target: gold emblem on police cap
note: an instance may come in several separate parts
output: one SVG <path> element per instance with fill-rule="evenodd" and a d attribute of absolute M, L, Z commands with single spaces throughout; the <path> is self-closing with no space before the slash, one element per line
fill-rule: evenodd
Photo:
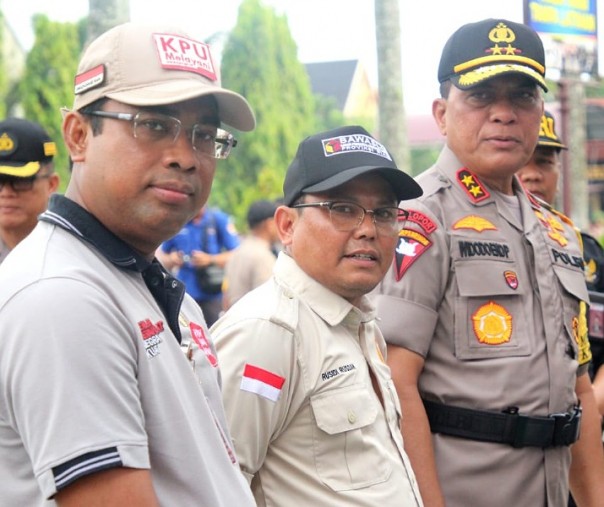
<path fill-rule="evenodd" d="M 491 53 L 494 55 L 502 55 L 505 51 L 505 55 L 515 55 L 518 50 L 510 44 L 515 41 L 516 37 L 514 32 L 504 23 L 500 23 L 489 32 L 489 39 L 496 44 L 486 51 Z M 507 45 L 504 47 L 499 47 L 500 42 Z"/>

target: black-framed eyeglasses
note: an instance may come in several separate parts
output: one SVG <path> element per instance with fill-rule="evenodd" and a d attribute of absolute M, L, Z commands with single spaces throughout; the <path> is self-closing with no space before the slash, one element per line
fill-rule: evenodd
<path fill-rule="evenodd" d="M 97 110 L 89 111 L 85 110 L 81 113 L 88 115 L 132 122 L 132 128 L 133 136 L 141 142 L 156 146 L 160 143 L 174 144 L 183 128 L 182 123 L 179 119 L 161 113 L 148 111 L 141 111 L 135 114 Z M 226 159 L 232 148 L 237 145 L 237 141 L 230 132 L 209 124 L 196 124 L 186 131 L 190 133 L 190 138 L 193 149 L 199 153 L 217 159 Z"/>
<path fill-rule="evenodd" d="M 326 201 L 322 202 L 303 203 L 294 205 L 293 208 L 316 207 L 323 207 L 328 209 L 331 221 L 337 230 L 345 232 L 353 230 L 360 226 L 364 219 L 366 214 L 371 214 L 373 218 L 373 222 L 379 232 L 386 234 L 396 235 L 401 231 L 408 216 L 407 211 L 397 207 L 382 207 L 369 210 L 353 202 L 339 201 Z"/>
<path fill-rule="evenodd" d="M 14 192 L 23 192 L 32 190 L 34 184 L 36 180 L 41 179 L 47 178 L 51 175 L 48 173 L 39 174 L 39 173 L 29 177 L 19 177 L 2 174 L 0 174 L 0 192 L 4 187 L 6 185 L 10 185 Z"/>

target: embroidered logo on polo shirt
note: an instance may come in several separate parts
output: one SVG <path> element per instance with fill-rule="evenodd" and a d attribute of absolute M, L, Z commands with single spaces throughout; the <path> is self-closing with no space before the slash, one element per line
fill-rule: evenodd
<path fill-rule="evenodd" d="M 160 345 L 163 341 L 160 335 L 164 330 L 164 324 L 161 320 L 154 324 L 153 324 L 149 318 L 138 322 L 138 325 L 142 335 L 147 356 L 151 359 L 157 356 L 160 352 Z"/>
<path fill-rule="evenodd" d="M 191 322 L 189 326 L 191 333 L 193 339 L 199 348 L 203 351 L 211 365 L 214 367 L 218 367 L 218 361 L 216 356 L 213 351 L 209 341 L 202 326 L 198 324 Z"/>

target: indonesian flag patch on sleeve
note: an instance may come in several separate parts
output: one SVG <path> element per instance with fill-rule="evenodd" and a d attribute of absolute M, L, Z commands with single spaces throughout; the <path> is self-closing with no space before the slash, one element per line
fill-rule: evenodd
<path fill-rule="evenodd" d="M 241 382 L 240 389 L 263 397 L 271 401 L 276 402 L 280 395 L 282 387 L 286 379 L 269 371 L 250 364 L 246 364 L 244 370 Z"/>

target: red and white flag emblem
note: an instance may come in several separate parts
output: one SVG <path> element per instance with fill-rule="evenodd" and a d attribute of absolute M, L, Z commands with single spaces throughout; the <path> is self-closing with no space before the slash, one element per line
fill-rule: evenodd
<path fill-rule="evenodd" d="M 282 387 L 286 379 L 271 372 L 250 364 L 246 364 L 244 370 L 241 382 L 240 389 L 244 391 L 251 392 L 270 400 L 276 402 L 280 395 Z"/>

